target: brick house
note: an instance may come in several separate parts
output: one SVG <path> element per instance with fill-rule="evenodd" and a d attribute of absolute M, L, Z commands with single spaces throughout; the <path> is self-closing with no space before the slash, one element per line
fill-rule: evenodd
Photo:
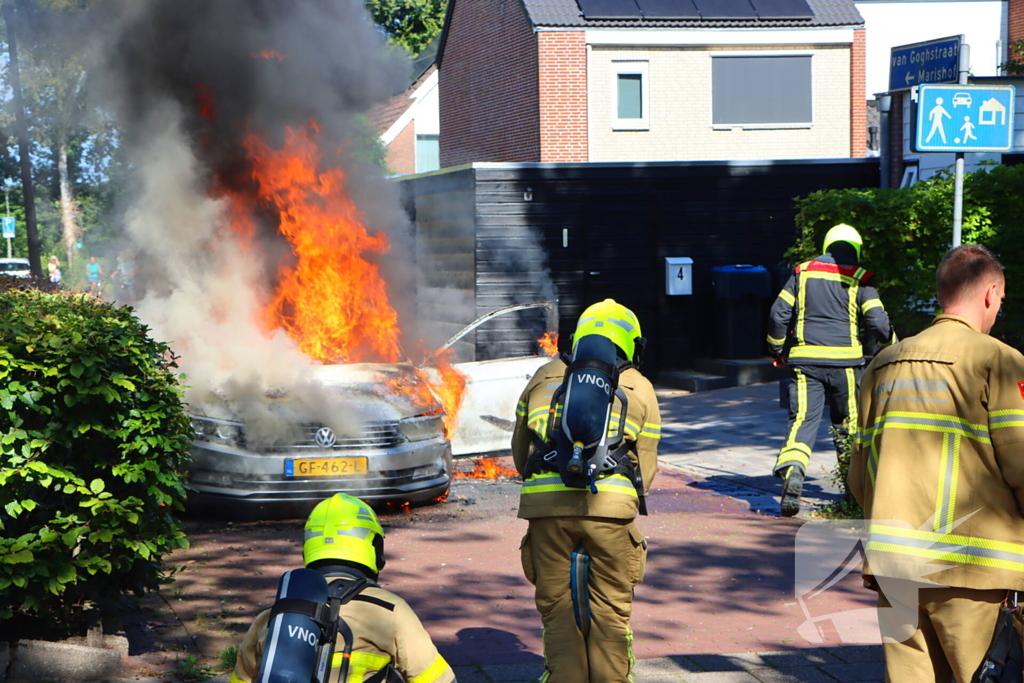
<path fill-rule="evenodd" d="M 443 168 L 471 162 L 619 162 L 863 157 L 866 153 L 865 30 L 853 0 L 809 0 L 800 18 L 761 18 L 754 8 L 758 0 L 636 1 L 633 6 L 697 7 L 688 18 L 600 18 L 580 11 L 596 3 L 578 0 L 451 0 L 438 54 L 440 101 L 440 163 Z M 734 18 L 712 18 L 724 13 Z"/>
<path fill-rule="evenodd" d="M 390 100 L 375 107 L 367 114 L 370 124 L 377 133 L 386 149 L 386 167 L 391 174 L 400 175 L 432 171 L 439 169 L 438 76 L 436 65 L 432 64 L 421 73 L 407 90 L 394 96 Z"/>

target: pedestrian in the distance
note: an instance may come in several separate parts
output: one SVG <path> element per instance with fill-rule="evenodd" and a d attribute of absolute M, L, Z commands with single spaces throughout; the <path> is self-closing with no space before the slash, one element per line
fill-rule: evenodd
<path fill-rule="evenodd" d="M 937 269 L 937 298 L 943 311 L 926 330 L 878 353 L 866 370 L 860 404 L 859 435 L 850 466 L 849 485 L 870 521 L 865 582 L 877 591 L 888 681 L 972 682 L 993 637 L 1000 606 L 1011 590 L 1024 590 L 1024 355 L 989 335 L 1005 295 L 1003 267 L 985 247 L 967 244 L 949 251 Z"/>
<path fill-rule="evenodd" d="M 574 358 L 552 360 L 536 372 L 520 397 L 511 448 L 517 469 L 523 477 L 518 516 L 528 520 L 529 529 L 520 546 L 525 577 L 536 587 L 535 602 L 542 619 L 545 663 L 542 683 L 625 683 L 632 680 L 632 633 L 629 626 L 634 588 L 643 578 L 648 543 L 633 521 L 656 473 L 661 424 L 658 403 L 652 385 L 638 370 L 644 343 L 637 317 L 627 308 L 609 299 L 589 307 L 580 317 L 573 340 Z M 614 433 L 623 438 L 604 469 L 581 472 L 582 484 L 568 485 L 559 470 L 558 435 L 551 430 L 562 430 L 570 412 L 582 422 L 593 420 L 595 436 Z M 596 391 L 597 401 L 582 408 L 576 401 L 586 387 Z M 587 347 L 600 347 L 608 359 L 603 361 L 576 353 Z M 629 404 L 623 412 L 621 398 L 616 398 L 609 412 L 610 398 L 618 395 L 608 377 L 617 378 L 617 387 Z M 569 392 L 559 404 L 559 390 L 568 376 Z M 569 442 L 570 452 L 590 445 Z"/>
<path fill-rule="evenodd" d="M 789 384 L 789 424 L 785 440 L 773 469 L 773 474 L 784 480 L 780 505 L 782 516 L 798 514 L 804 481 L 814 447 L 824 407 L 828 404 L 837 452 L 848 435 L 847 422 L 855 425 L 857 417 L 857 393 L 865 360 L 859 336 L 860 323 L 864 323 L 877 340 L 886 344 L 895 342 L 895 334 L 873 283 L 873 274 L 859 266 L 862 239 L 856 228 L 841 223 L 830 229 L 825 236 L 822 255 L 797 267 L 771 308 L 767 340 L 776 367 L 790 366 L 794 380 Z"/>
<path fill-rule="evenodd" d="M 88 261 L 85 265 L 86 273 L 86 278 L 90 294 L 96 295 L 100 294 L 102 289 L 101 284 L 101 278 L 104 274 L 101 264 L 97 260 L 95 256 L 90 256 Z"/>
<path fill-rule="evenodd" d="M 51 255 L 48 261 L 47 267 L 49 282 L 56 284 L 61 281 L 61 274 L 59 260 L 57 256 Z"/>

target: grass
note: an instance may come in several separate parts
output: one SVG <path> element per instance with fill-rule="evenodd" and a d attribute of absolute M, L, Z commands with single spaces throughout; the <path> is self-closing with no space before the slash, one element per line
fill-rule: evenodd
<path fill-rule="evenodd" d="M 839 488 L 843 496 L 841 499 L 817 509 L 811 516 L 824 519 L 863 519 L 863 511 L 860 505 L 849 492 L 848 485 L 848 475 L 852 451 L 852 437 L 848 435 L 839 438 L 834 428 L 830 428 L 830 432 L 838 444 L 837 461 L 836 466 L 828 476 L 829 480 Z"/>
<path fill-rule="evenodd" d="M 181 680 L 187 682 L 206 680 L 216 674 L 211 668 L 202 664 L 200 657 L 195 654 L 189 654 L 183 658 L 178 659 L 176 665 L 176 675 Z"/>
<path fill-rule="evenodd" d="M 234 670 L 237 661 L 238 653 L 238 647 L 233 645 L 222 650 L 217 654 L 216 661 L 216 669 L 224 674 Z"/>

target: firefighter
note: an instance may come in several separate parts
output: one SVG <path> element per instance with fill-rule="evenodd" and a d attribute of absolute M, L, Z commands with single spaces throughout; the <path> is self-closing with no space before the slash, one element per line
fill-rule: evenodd
<path fill-rule="evenodd" d="M 849 479 L 852 492 L 869 520 L 865 584 L 879 591 L 878 602 L 888 681 L 972 681 L 993 638 L 1000 606 L 1010 590 L 1024 590 L 1024 355 L 989 335 L 1006 291 L 1001 263 L 983 247 L 967 244 L 949 251 L 937 269 L 937 299 L 944 310 L 925 331 L 879 353 L 865 370 L 857 440 L 852 456 Z M 1019 667 L 1015 677 L 983 680 L 1021 680 Z"/>
<path fill-rule="evenodd" d="M 847 224 L 839 224 L 830 229 L 825 236 L 822 255 L 797 267 L 771 308 L 768 333 L 770 351 L 776 367 L 791 367 L 793 379 L 789 386 L 789 424 L 785 440 L 773 469 L 773 474 L 784 480 L 780 506 L 783 516 L 793 516 L 798 512 L 803 483 L 815 442 L 824 406 L 828 404 L 837 452 L 848 434 L 847 422 L 856 423 L 857 393 L 865 360 L 859 337 L 859 323 L 863 321 L 876 339 L 886 345 L 896 340 L 888 317 L 873 285 L 873 274 L 858 266 L 863 241 L 857 230 Z"/>
<path fill-rule="evenodd" d="M 543 456 L 550 446 L 545 441 L 549 419 L 560 419 L 552 410 L 552 401 L 572 365 L 559 358 L 538 369 L 520 397 L 512 440 L 514 463 L 524 479 L 517 516 L 528 520 L 528 530 L 520 545 L 524 574 L 535 587 L 535 602 L 542 619 L 545 665 L 542 683 L 614 683 L 632 680 L 632 632 L 629 625 L 634 586 L 642 580 L 646 563 L 647 542 L 633 521 L 654 478 L 657 465 L 657 446 L 661 431 L 659 407 L 652 385 L 637 369 L 645 342 L 636 315 L 610 298 L 587 308 L 579 319 L 573 340 L 574 353 L 589 335 L 600 335 L 612 342 L 618 368 L 618 386 L 629 402 L 624 416 L 619 402 L 611 411 L 608 428 L 624 430 L 622 465 L 596 476 L 585 488 L 568 487 Z M 605 411 L 593 418 L 605 420 Z"/>
<path fill-rule="evenodd" d="M 455 680 L 454 672 L 437 650 L 417 616 L 404 600 L 376 583 L 380 569 L 384 567 L 383 546 L 384 532 L 374 511 L 365 502 L 343 493 L 338 493 L 316 505 L 305 524 L 303 559 L 306 567 L 324 574 L 328 581 L 368 579 L 370 583 L 354 599 L 340 606 L 339 613 L 351 629 L 354 640 L 350 659 L 348 682 L 337 681 L 343 656 L 341 638 L 335 652 L 330 683 L 361 683 L 376 674 L 375 681 L 391 680 L 388 669 L 395 670 L 412 683 L 448 683 Z M 271 613 L 267 609 L 256 617 L 240 647 L 231 683 L 250 683 L 256 678 L 264 650 Z"/>

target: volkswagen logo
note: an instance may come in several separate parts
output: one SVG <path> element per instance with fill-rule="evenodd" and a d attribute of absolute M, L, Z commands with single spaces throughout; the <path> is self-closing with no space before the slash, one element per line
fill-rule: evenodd
<path fill-rule="evenodd" d="M 322 427 L 315 432 L 315 441 L 318 446 L 325 448 L 330 448 L 335 444 L 336 440 L 335 434 L 330 428 Z"/>

